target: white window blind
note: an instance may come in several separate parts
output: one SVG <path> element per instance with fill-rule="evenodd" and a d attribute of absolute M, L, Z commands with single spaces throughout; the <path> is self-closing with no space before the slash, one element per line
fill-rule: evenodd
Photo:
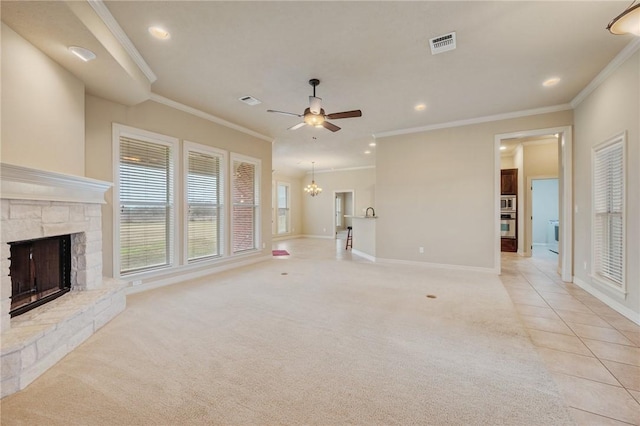
<path fill-rule="evenodd" d="M 232 195 L 232 249 L 233 253 L 237 253 L 257 248 L 257 226 L 259 214 L 259 177 L 257 163 L 252 161 L 247 161 L 243 159 L 236 159 L 232 160 L 233 168 Z"/>
<path fill-rule="evenodd" d="M 277 183 L 277 233 L 282 234 L 290 232 L 289 229 L 290 218 L 289 197 L 289 185 L 282 183 Z"/>
<path fill-rule="evenodd" d="M 174 213 L 173 204 L 173 166 L 171 146 L 150 141 L 119 135 L 119 171 L 118 182 L 120 217 L 119 227 L 120 249 L 120 274 L 126 274 L 167 266 L 172 263 L 172 231 Z"/>
<path fill-rule="evenodd" d="M 186 188 L 187 210 L 187 259 L 191 261 L 221 256 L 223 252 L 223 223 L 223 199 L 224 177 L 223 167 L 224 157 L 218 154 L 193 150 L 187 150 L 187 173 Z"/>
<path fill-rule="evenodd" d="M 620 290 L 625 290 L 624 273 L 624 248 L 625 244 L 624 237 L 625 178 L 624 151 L 624 136 L 619 136 L 599 146 L 594 149 L 594 176 L 593 191 L 594 215 L 593 219 L 594 227 L 593 258 L 594 275 Z"/>

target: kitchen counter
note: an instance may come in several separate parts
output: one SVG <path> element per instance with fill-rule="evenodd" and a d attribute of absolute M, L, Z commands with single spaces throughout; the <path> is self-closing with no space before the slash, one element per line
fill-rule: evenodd
<path fill-rule="evenodd" d="M 344 216 L 352 219 L 352 234 L 353 238 L 352 253 L 373 261 L 375 261 L 376 249 L 376 221 L 371 219 L 377 219 L 377 216 L 360 216 L 346 215 Z"/>

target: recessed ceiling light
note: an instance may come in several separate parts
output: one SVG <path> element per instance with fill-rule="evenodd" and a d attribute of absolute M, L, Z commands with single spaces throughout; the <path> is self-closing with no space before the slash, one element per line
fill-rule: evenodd
<path fill-rule="evenodd" d="M 369 142 L 369 146 L 374 147 L 376 146 L 376 143 L 375 142 L 371 142 L 370 144 Z"/>
<path fill-rule="evenodd" d="M 426 109 L 426 105 L 422 103 L 420 104 L 418 104 L 413 108 L 417 111 L 422 111 Z"/>
<path fill-rule="evenodd" d="M 505 150 L 508 148 L 505 146 L 500 146 L 500 150 Z"/>
<path fill-rule="evenodd" d="M 76 46 L 71 46 L 67 49 L 76 56 L 85 62 L 88 62 L 96 58 L 96 57 L 95 53 L 85 48 Z"/>
<path fill-rule="evenodd" d="M 148 28 L 149 33 L 154 37 L 161 40 L 166 40 L 170 38 L 171 37 L 170 33 L 166 30 L 160 27 L 156 26 L 153 26 Z"/>
<path fill-rule="evenodd" d="M 371 154 L 371 151 L 369 150 L 364 151 L 365 154 Z"/>
<path fill-rule="evenodd" d="M 561 79 L 558 77 L 553 77 L 548 79 L 543 82 L 543 86 L 548 87 L 553 86 L 559 83 Z"/>

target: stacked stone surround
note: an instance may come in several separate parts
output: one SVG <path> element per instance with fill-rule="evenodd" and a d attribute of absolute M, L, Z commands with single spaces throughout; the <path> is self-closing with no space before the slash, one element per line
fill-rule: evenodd
<path fill-rule="evenodd" d="M 0 339 L 1 371 L 0 394 L 4 397 L 24 388 L 124 309 L 126 305 L 125 285 L 120 281 L 102 277 L 102 229 L 101 206 L 104 202 L 104 193 L 111 184 L 98 181 L 2 164 L 0 260 Z M 10 318 L 11 279 L 9 275 L 10 259 L 10 243 L 20 241 L 64 235 L 71 235 L 71 291 L 52 301 L 16 317 Z"/>

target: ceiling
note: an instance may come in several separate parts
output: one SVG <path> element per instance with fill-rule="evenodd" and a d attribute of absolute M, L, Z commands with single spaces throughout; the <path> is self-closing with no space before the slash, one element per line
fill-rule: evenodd
<path fill-rule="evenodd" d="M 632 40 L 632 36 L 612 36 L 605 29 L 607 22 L 627 7 L 626 1 L 445 2 L 425 1 L 400 2 L 222 1 L 107 1 L 103 3 L 152 72 L 148 74 L 151 92 L 254 132 L 273 142 L 273 168 L 279 173 L 300 175 L 309 171 L 314 160 L 317 171 L 371 166 L 375 165 L 375 135 L 509 113 L 567 105 Z M 123 90 L 117 79 L 141 81 L 139 69 L 133 70 L 128 60 L 83 7 L 84 2 L 1 2 L 3 22 L 86 82 L 87 92 L 108 98 L 119 88 L 125 104 L 140 102 L 138 92 Z M 288 131 L 300 118 L 265 112 L 269 109 L 302 113 L 313 90 L 308 81 L 313 77 L 321 80 L 316 93 L 327 113 L 361 109 L 363 117 L 331 121 L 343 129 L 337 132 L 308 127 Z M 457 49 L 436 55 L 430 54 L 429 39 L 455 30 Z M 89 48 L 98 54 L 98 60 L 85 64 L 72 59 L 64 47 L 73 44 Z M 163 41 L 150 37 L 148 26 L 159 25 L 171 32 L 171 38 Z M 256 106 L 248 106 L 237 99 L 249 94 L 263 102 Z M 559 84 L 544 88 L 543 80 L 560 76 Z M 413 109 L 418 103 L 427 106 L 421 112 Z"/>

